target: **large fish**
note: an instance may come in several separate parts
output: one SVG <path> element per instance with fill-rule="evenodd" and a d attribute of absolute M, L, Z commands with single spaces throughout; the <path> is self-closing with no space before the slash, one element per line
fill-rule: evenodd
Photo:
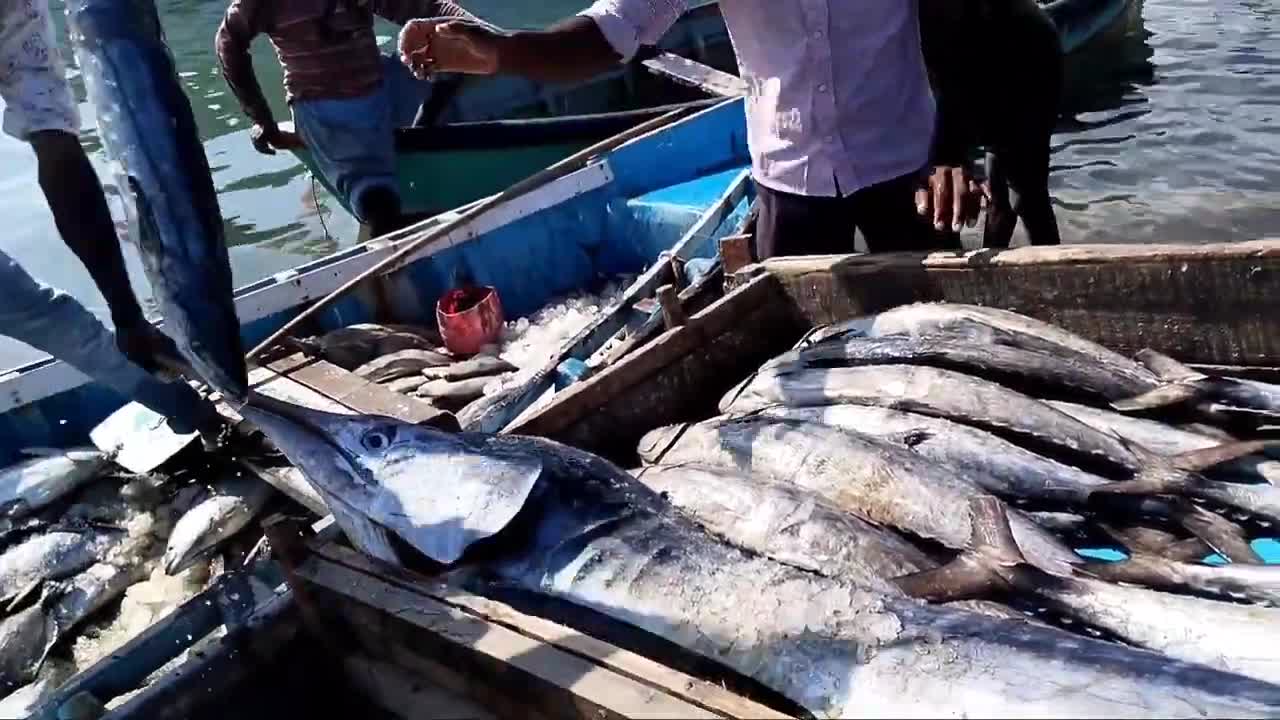
<path fill-rule="evenodd" d="M 1200 663 L 1271 683 L 1280 682 L 1280 652 L 1275 642 L 1280 635 L 1280 609 L 1208 600 L 1129 587 L 1083 577 L 1065 577 L 1046 574 L 1024 560 L 1006 520 L 1004 507 L 993 495 L 970 499 L 973 533 L 969 551 L 946 567 L 897 580 L 901 588 L 917 596 L 940 600 L 985 596 L 994 590 L 1028 594 L 1058 610 L 1131 643 L 1184 661 Z"/>
<path fill-rule="evenodd" d="M 758 416 L 815 423 L 872 436 L 895 444 L 963 474 L 983 489 L 1016 505 L 1050 509 L 1106 510 L 1123 515 L 1142 515 L 1175 522 L 1195 532 L 1204 532 L 1204 541 L 1237 562 L 1255 562 L 1260 560 L 1252 550 L 1236 554 L 1243 534 L 1236 528 L 1219 523 L 1206 525 L 1201 514 L 1188 507 L 1149 498 L 1133 499 L 1096 492 L 1112 485 L 1107 479 L 1046 458 L 987 432 L 941 418 L 871 406 L 841 404 L 809 407 L 770 406 L 759 411 Z M 1199 497 L 1234 498 L 1259 516 L 1280 521 L 1280 507 L 1252 488 L 1204 480 L 1187 486 L 1189 494 Z M 1192 454 L 1183 457 L 1187 465 L 1198 465 Z"/>
<path fill-rule="evenodd" d="M 153 0 L 67 0 L 68 25 L 88 91 L 96 107 L 103 144 L 112 158 L 121 165 L 133 193 L 139 223 L 138 245 L 148 279 L 163 315 L 165 331 L 172 336 L 196 375 L 232 400 L 244 401 L 248 388 L 244 351 L 233 299 L 232 277 L 216 193 L 192 111 L 178 79 Z"/>
<path fill-rule="evenodd" d="M 1205 374 L 1184 365 L 1175 360 L 1153 350 L 1148 349 L 1139 352 L 1137 358 L 1146 367 L 1158 375 L 1166 385 L 1178 385 L 1195 388 L 1201 397 L 1214 401 L 1207 409 L 1208 415 L 1229 421 L 1242 414 L 1257 424 L 1280 422 L 1280 385 L 1252 380 Z M 1114 404 L 1118 409 L 1141 410 L 1162 405 L 1164 400 L 1163 394 L 1157 389 L 1145 395 Z"/>
<path fill-rule="evenodd" d="M 31 450 L 26 452 L 37 456 L 0 470 L 0 514 L 15 519 L 40 509 L 63 497 L 98 475 L 109 462 L 104 454 L 92 448 L 77 448 L 69 450 Z"/>
<path fill-rule="evenodd" d="M 770 362 L 769 366 L 818 367 L 841 367 L 902 364 L 932 366 L 979 376 L 1038 397 L 1088 397 L 1108 401 L 1125 400 L 1152 390 L 1152 382 L 1142 382 L 1082 355 L 1047 352 L 998 341 L 997 337 L 1008 334 L 991 328 L 993 338 L 976 341 L 971 335 L 944 331 L 923 335 L 889 335 L 882 337 L 847 337 L 835 338 L 786 353 Z"/>
<path fill-rule="evenodd" d="M 598 458 L 545 440 L 508 436 L 450 435 L 386 418 L 339 416 L 269 402 L 270 410 L 247 407 L 245 416 L 269 434 L 312 481 L 346 498 L 366 525 L 380 524 L 438 563 L 472 559 L 496 583 L 558 598 L 648 631 L 755 679 L 819 717 L 954 716 L 1269 716 L 1280 712 L 1280 687 L 1106 642 L 1078 638 L 1060 631 L 943 608 L 936 608 L 774 562 L 722 543 L 621 470 Z"/>
<path fill-rule="evenodd" d="M 211 484 L 209 496 L 184 513 L 174 526 L 169 536 L 163 559 L 166 574 L 174 575 L 189 567 L 197 560 L 215 549 L 219 544 L 237 534 L 259 514 L 273 495 L 273 487 L 252 475 L 241 470 L 234 474 L 224 475 Z"/>
<path fill-rule="evenodd" d="M 0 557 L 0 603 L 7 603 L 33 591 L 45 581 L 65 578 L 89 567 L 104 558 L 124 537 L 125 533 L 116 530 L 88 529 L 84 530 L 55 530 L 34 536 L 4 552 Z"/>
<path fill-rule="evenodd" d="M 1185 429 L 1154 420 L 1136 417 L 1117 412 L 1069 402 L 1047 401 L 1051 406 L 1102 432 L 1122 437 L 1129 442 L 1166 455 L 1184 454 L 1217 446 L 1224 441 L 1223 437 Z M 1280 486 L 1280 461 L 1264 455 L 1251 455 L 1228 461 L 1205 471 L 1213 476 L 1240 482 L 1262 482 Z"/>
<path fill-rule="evenodd" d="M 8 693 L 34 680 L 50 649 L 72 629 L 125 592 L 129 586 L 144 576 L 140 566 L 120 567 L 107 563 L 97 563 L 73 578 L 49 585 L 42 595 L 41 601 L 6 619 L 0 625 L 0 692 Z"/>

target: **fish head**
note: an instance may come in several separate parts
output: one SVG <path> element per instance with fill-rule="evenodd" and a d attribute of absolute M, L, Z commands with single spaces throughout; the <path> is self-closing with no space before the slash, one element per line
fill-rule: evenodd
<path fill-rule="evenodd" d="M 263 430 L 324 496 L 338 498 L 354 513 L 387 529 L 436 562 L 450 564 L 459 560 L 467 547 L 504 529 L 524 506 L 542 473 L 542 460 L 536 453 L 518 448 L 490 446 L 469 437 L 374 415 L 343 415 L 313 410 L 262 396 L 253 396 L 241 413 Z"/>

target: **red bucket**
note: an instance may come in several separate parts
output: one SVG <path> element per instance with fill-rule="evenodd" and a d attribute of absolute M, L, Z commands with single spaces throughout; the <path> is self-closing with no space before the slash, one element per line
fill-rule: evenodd
<path fill-rule="evenodd" d="M 472 355 L 477 353 L 485 346 L 496 342 L 504 322 L 503 310 L 496 289 L 488 286 L 481 287 L 469 286 L 449 291 L 438 300 L 436 311 L 438 327 L 446 348 L 455 355 Z"/>

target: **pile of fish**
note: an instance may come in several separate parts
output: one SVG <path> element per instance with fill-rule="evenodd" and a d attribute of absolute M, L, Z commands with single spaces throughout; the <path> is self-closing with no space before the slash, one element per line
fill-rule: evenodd
<path fill-rule="evenodd" d="M 649 432 L 638 451 L 644 466 L 629 473 L 594 455 L 539 438 L 444 432 L 380 417 L 332 415 L 265 398 L 243 410 L 326 497 L 352 545 L 386 562 L 404 562 L 391 534 L 435 562 L 470 570 L 456 575 L 474 592 L 501 597 L 512 590 L 554 597 L 651 633 L 757 681 L 815 717 L 949 716 L 1272 717 L 1280 712 L 1280 567 L 1262 564 L 1250 539 L 1275 533 L 1278 456 L 1256 429 L 1274 423 L 1280 387 L 1200 374 L 1150 352 L 1138 363 L 1052 326 L 1016 314 L 968 306 L 929 304 L 908 306 L 816 332 L 798 348 L 768 363 L 724 398 L 719 418 Z M 1120 561 L 1100 561 L 1075 549 L 1110 549 Z"/>
<path fill-rule="evenodd" d="M 436 329 L 418 325 L 363 323 L 341 328 L 313 338 L 289 341 L 307 354 L 321 358 L 391 390 L 425 400 L 437 408 L 467 417 L 469 409 L 481 407 L 483 398 L 492 398 L 515 386 L 558 354 L 565 342 L 587 326 L 626 286 L 627 277 L 622 276 L 606 284 L 600 294 L 580 294 L 554 301 L 530 316 L 506 322 L 496 342 L 474 356 L 455 356 L 446 349 Z"/>
<path fill-rule="evenodd" d="M 127 476 L 97 449 L 29 450 L 30 458 L 0 471 L 0 717 L 24 717 L 73 673 L 104 657 L 200 590 L 229 563 L 219 552 L 262 512 L 275 490 L 232 464 L 216 460 L 158 475 Z"/>

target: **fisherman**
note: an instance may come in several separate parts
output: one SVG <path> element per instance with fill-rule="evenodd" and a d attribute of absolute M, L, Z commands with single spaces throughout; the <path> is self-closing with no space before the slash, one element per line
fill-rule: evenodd
<path fill-rule="evenodd" d="M 930 216 L 937 230 L 954 230 L 977 221 L 976 190 L 963 165 L 929 167 L 936 114 L 920 46 L 917 2 L 901 0 L 795 0 L 781 10 L 777 0 L 736 0 L 720 4 L 748 89 L 748 136 L 760 206 L 756 235 L 756 257 L 849 252 L 853 246 L 853 227 L 860 229 L 871 251 L 930 249 L 956 242 L 951 235 L 935 233 L 923 216 Z M 690 4 L 685 0 L 598 0 L 578 15 L 540 31 L 500 33 L 462 21 L 417 20 L 407 24 L 399 37 L 402 59 L 421 78 L 436 72 L 513 73 L 551 82 L 584 78 L 631 59 L 642 44 L 655 44 Z"/>
<path fill-rule="evenodd" d="M 947 130 L 937 140 L 937 161 L 949 165 L 964 164 L 979 145 L 986 146 L 986 215 L 983 240 L 986 247 L 1008 248 L 1019 217 L 1032 245 L 1057 245 L 1061 240 L 1048 188 L 1051 136 L 1057 120 L 1063 81 L 1063 48 L 1055 24 L 1037 0 L 921 0 L 921 33 L 925 58 L 934 82 L 940 128 Z M 958 55 L 966 59 L 962 64 L 953 61 Z"/>
<path fill-rule="evenodd" d="M 232 0 L 216 36 L 216 50 L 224 77 L 254 126 L 251 131 L 252 145 L 261 153 L 274 155 L 274 150 L 306 146 L 323 174 L 348 201 L 359 221 L 368 224 L 375 237 L 402 227 L 401 202 L 395 169 L 394 127 L 406 119 L 395 107 L 405 95 L 403 81 L 418 85 L 400 63 L 379 53 L 374 31 L 374 15 L 401 24 L 413 16 L 475 18 L 449 0 Z M 284 85 L 298 134 L 280 130 L 255 76 L 249 51 L 251 42 L 260 32 L 268 35 L 284 71 Z"/>
<path fill-rule="evenodd" d="M 147 372 L 172 372 L 186 365 L 172 340 L 147 321 L 130 284 L 114 224 L 99 179 L 78 139 L 80 121 L 57 42 L 47 0 L 7 0 L 0 11 L 0 94 L 5 104 L 3 131 L 31 145 L 36 155 L 39 181 L 61 237 L 82 262 L 109 306 L 115 334 L 75 299 L 34 279 L 10 256 L 0 251 L 0 283 L 5 299 L 0 305 L 0 333 L 42 350 L 166 417 L 177 432 L 199 430 L 212 434 L 222 425 L 215 410 L 184 382 L 163 382 Z"/>

